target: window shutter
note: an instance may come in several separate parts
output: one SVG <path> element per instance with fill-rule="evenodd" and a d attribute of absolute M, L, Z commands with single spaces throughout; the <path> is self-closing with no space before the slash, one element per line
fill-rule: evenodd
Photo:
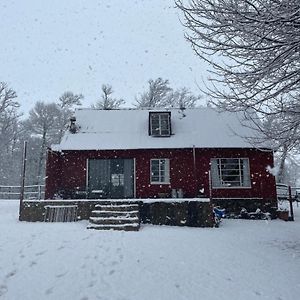
<path fill-rule="evenodd" d="M 220 176 L 219 177 L 218 164 L 218 159 L 211 159 L 211 177 L 212 187 L 221 187 Z"/>
<path fill-rule="evenodd" d="M 246 187 L 250 187 L 251 185 L 250 177 L 249 160 L 247 159 L 242 159 L 243 163 L 243 186 Z"/>
<path fill-rule="evenodd" d="M 169 159 L 165 159 L 165 180 L 166 182 L 170 182 L 170 161 Z"/>

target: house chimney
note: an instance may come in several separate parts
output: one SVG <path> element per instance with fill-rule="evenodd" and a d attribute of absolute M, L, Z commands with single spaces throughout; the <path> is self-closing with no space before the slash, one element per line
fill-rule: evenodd
<path fill-rule="evenodd" d="M 76 117 L 72 116 L 70 119 L 70 123 L 69 130 L 72 134 L 75 134 L 77 131 L 77 127 L 75 123 L 76 121 Z"/>

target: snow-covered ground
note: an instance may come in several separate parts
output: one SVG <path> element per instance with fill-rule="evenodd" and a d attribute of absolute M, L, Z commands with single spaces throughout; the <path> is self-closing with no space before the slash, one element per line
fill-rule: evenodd
<path fill-rule="evenodd" d="M 53 299 L 57 300 L 130 299 L 188 299 L 236 299 L 250 300 L 257 299 L 300 299 L 300 208 L 296 209 L 296 222 L 286 222 L 279 220 L 268 221 L 224 220 L 220 228 L 198 228 L 155 226 L 148 225 L 142 226 L 140 232 L 116 232 L 94 231 L 86 229 L 87 221 L 73 223 L 27 223 L 18 221 L 18 202 L 10 200 L 0 200 L 0 299 L 19 300 L 32 300 Z"/>

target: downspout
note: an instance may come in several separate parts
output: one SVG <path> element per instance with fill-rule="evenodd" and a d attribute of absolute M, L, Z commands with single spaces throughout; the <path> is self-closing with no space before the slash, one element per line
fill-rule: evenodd
<path fill-rule="evenodd" d="M 211 172 L 209 169 L 208 173 L 209 185 L 209 198 L 211 202 L 212 200 L 212 183 L 211 176 Z"/>
<path fill-rule="evenodd" d="M 195 145 L 193 145 L 193 151 L 192 149 L 193 155 L 193 168 L 194 176 L 194 180 L 196 187 L 196 195 L 195 195 L 197 198 L 197 193 L 198 183 L 196 171 L 197 171 L 196 168 L 196 156 Z"/>

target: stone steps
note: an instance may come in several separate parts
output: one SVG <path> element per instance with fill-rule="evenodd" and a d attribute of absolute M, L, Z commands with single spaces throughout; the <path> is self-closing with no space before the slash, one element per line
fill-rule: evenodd
<path fill-rule="evenodd" d="M 138 231 L 140 227 L 139 205 L 136 203 L 112 202 L 105 201 L 105 203 L 97 204 L 91 214 L 89 220 L 88 229 L 107 230 L 115 230 L 134 231 Z"/>

